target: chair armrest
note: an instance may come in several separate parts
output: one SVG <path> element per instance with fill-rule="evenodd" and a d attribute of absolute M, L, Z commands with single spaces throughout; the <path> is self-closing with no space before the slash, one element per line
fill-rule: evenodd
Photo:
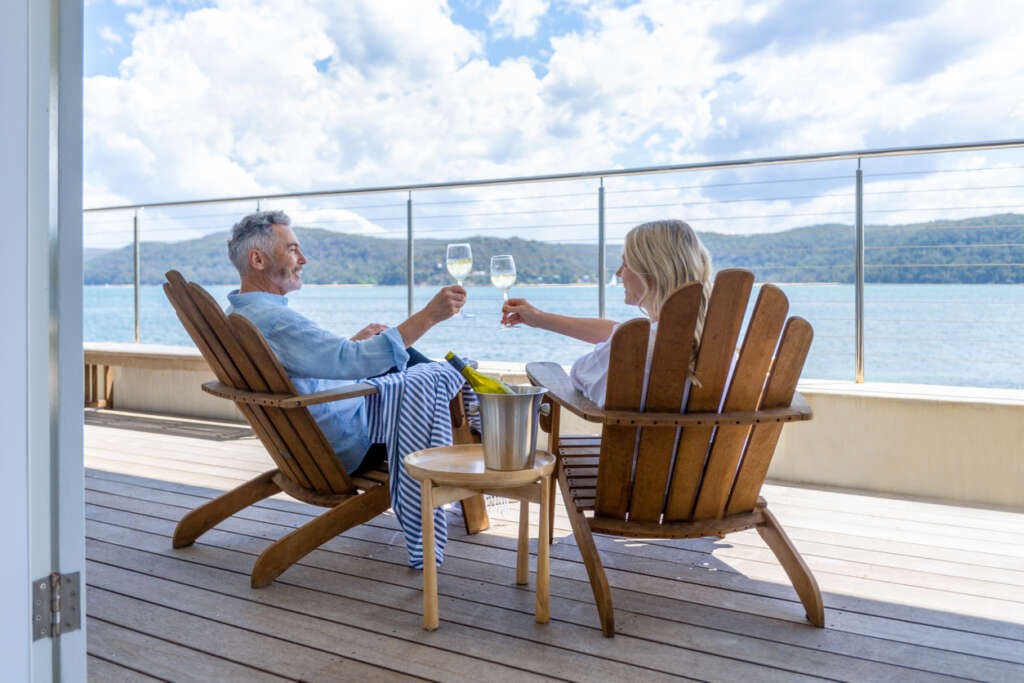
<path fill-rule="evenodd" d="M 697 426 L 705 427 L 718 425 L 727 426 L 804 421 L 813 419 L 813 411 L 801 394 L 795 392 L 790 407 L 766 409 L 754 411 L 742 411 L 722 413 L 707 412 L 683 413 L 667 413 L 616 411 L 604 411 L 602 421 L 606 424 L 628 426 L 692 427 Z"/>
<path fill-rule="evenodd" d="M 544 387 L 548 390 L 546 396 L 556 403 L 572 412 L 585 420 L 600 423 L 605 421 L 605 412 L 598 406 L 573 387 L 570 379 L 561 366 L 551 362 L 536 362 L 527 364 L 526 369 L 527 375 L 533 385 Z"/>
<path fill-rule="evenodd" d="M 202 384 L 202 389 L 209 394 L 243 403 L 270 407 L 285 408 L 296 408 L 373 394 L 377 392 L 377 387 L 372 385 L 359 383 L 311 394 L 287 395 L 252 392 L 235 389 L 215 381 Z"/>
<path fill-rule="evenodd" d="M 528 363 L 526 369 L 528 377 L 535 386 L 542 386 L 548 389 L 547 397 L 587 421 L 624 426 L 651 426 L 674 427 L 726 425 L 750 425 L 763 423 L 801 421 L 813 419 L 813 410 L 800 393 L 795 391 L 790 407 L 730 413 L 665 413 L 603 410 L 576 390 L 560 365 L 549 362 Z"/>

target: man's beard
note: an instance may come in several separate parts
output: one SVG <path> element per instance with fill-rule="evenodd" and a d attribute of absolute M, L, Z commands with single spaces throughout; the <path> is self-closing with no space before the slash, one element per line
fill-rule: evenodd
<path fill-rule="evenodd" d="M 302 284 L 301 279 L 297 275 L 301 270 L 301 266 L 298 266 L 289 270 L 287 267 L 277 267 L 275 263 L 273 270 L 276 274 L 278 282 L 293 284 L 295 289 L 301 288 Z"/>

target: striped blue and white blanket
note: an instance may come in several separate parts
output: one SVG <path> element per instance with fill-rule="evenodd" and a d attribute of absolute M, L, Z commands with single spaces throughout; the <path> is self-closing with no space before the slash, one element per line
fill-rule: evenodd
<path fill-rule="evenodd" d="M 418 569 L 423 567 L 422 525 L 420 500 L 420 483 L 411 477 L 404 468 L 403 457 L 411 452 L 453 444 L 449 403 L 464 384 L 464 378 L 447 363 L 424 363 L 410 367 L 406 371 L 363 380 L 379 388 L 379 393 L 366 397 L 370 442 L 386 444 L 390 473 L 391 505 L 404 533 L 410 566 Z M 439 508 L 434 511 L 435 541 L 435 555 L 438 566 L 442 563 L 447 539 L 447 522 L 444 509 Z"/>

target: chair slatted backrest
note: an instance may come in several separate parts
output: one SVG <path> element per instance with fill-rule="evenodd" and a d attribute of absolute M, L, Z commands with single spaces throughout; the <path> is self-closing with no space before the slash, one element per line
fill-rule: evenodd
<path fill-rule="evenodd" d="M 612 339 L 610 353 L 620 371 L 614 376 L 610 370 L 606 391 L 605 410 L 635 411 L 640 409 L 650 325 L 647 320 L 639 319 L 625 323 L 619 327 Z M 603 428 L 597 482 L 595 508 L 598 515 L 623 519 L 627 510 L 633 464 L 633 449 L 638 428 L 607 425 Z"/>
<path fill-rule="evenodd" d="M 680 412 L 692 364 L 697 381 L 691 384 L 683 412 L 741 412 L 789 406 L 813 335 L 809 323 L 797 317 L 786 321 L 788 302 L 782 291 L 773 285 L 762 286 L 730 379 L 736 346 L 753 283 L 753 274 L 742 269 L 722 270 L 716 278 L 695 360 L 692 341 L 699 310 L 701 286 L 693 282 L 676 290 L 661 311 L 651 359 L 650 377 L 645 405 L 640 405 L 649 334 L 647 321 L 631 321 L 618 328 L 612 342 L 606 409 L 665 413 Z M 715 519 L 751 510 L 755 504 L 781 429 L 781 423 L 750 425 L 675 428 L 604 426 L 595 500 L 595 515 L 620 519 L 646 522 L 668 522 Z"/>
<path fill-rule="evenodd" d="M 214 299 L 200 285 L 185 282 L 179 273 L 170 270 L 165 290 L 180 319 L 221 382 L 235 389 L 260 393 L 293 395 L 297 392 L 258 329 L 242 316 L 233 315 L 230 321 Z M 354 491 L 353 484 L 307 408 L 281 408 L 236 403 L 282 472 L 300 486 L 321 493 L 348 493 Z"/>
<path fill-rule="evenodd" d="M 645 410 L 652 412 L 677 412 L 680 408 L 690 367 L 690 355 L 700 303 L 701 287 L 700 283 L 692 283 L 683 288 L 666 302 L 655 340 L 652 365 L 658 372 L 651 372 Z M 674 429 L 643 429 L 641 433 L 637 457 L 634 489 L 641 494 L 632 496 L 630 510 L 630 520 L 658 522 L 664 507 L 666 486 L 669 480 L 676 434 Z"/>
<path fill-rule="evenodd" d="M 739 270 L 722 270 L 716 278 L 708 306 L 700 346 L 695 363 L 695 375 L 699 382 L 691 387 L 686 407 L 686 412 L 718 412 L 753 281 L 752 272 Z M 665 508 L 665 521 L 680 521 L 689 519 L 697 496 L 713 427 L 697 427 L 683 430 L 680 441 Z"/>
<path fill-rule="evenodd" d="M 210 327 L 192 301 L 187 291 L 187 284 L 178 272 L 172 270 L 167 273 L 168 282 L 164 284 L 163 288 L 179 319 L 219 381 L 228 386 L 237 388 L 245 385 L 236 366 Z M 290 474 L 293 466 L 279 441 L 275 440 L 276 432 L 269 424 L 264 414 L 253 407 L 245 404 L 237 404 L 239 409 L 250 424 L 280 469 Z"/>

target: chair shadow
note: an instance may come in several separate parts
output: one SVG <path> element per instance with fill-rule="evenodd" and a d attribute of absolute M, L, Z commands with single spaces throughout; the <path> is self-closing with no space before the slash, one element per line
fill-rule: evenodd
<path fill-rule="evenodd" d="M 104 410 L 88 409 L 84 413 L 84 424 L 88 426 L 96 426 L 200 439 L 223 442 L 246 438 L 254 438 L 255 434 L 249 426 L 236 425 L 220 422 L 210 422 L 192 419 L 161 415 L 149 415 L 137 413 L 112 413 Z"/>

